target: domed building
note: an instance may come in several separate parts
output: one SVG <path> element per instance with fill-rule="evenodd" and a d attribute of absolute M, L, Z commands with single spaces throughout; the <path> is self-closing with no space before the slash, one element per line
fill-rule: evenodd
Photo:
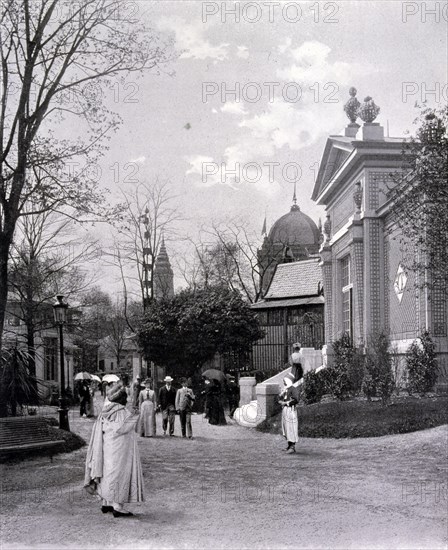
<path fill-rule="evenodd" d="M 322 241 L 320 222 L 318 227 L 310 217 L 301 211 L 297 203 L 296 190 L 294 190 L 293 203 L 289 212 L 278 219 L 265 237 L 262 245 L 258 252 L 258 260 L 261 267 L 261 296 L 264 297 L 273 277 L 277 265 L 307 259 L 318 255 L 319 248 Z"/>
<path fill-rule="evenodd" d="M 291 352 L 292 343 L 300 342 L 303 348 L 320 349 L 324 343 L 324 302 L 322 278 L 322 269 L 320 264 L 319 249 L 323 239 L 319 222 L 319 228 L 310 217 L 302 212 L 297 204 L 296 192 L 294 191 L 293 202 L 290 211 L 276 221 L 266 236 L 258 253 L 260 272 L 261 299 L 251 306 L 256 313 L 266 337 L 254 343 L 252 357 L 252 367 L 257 370 L 266 371 L 281 367 L 286 363 Z"/>

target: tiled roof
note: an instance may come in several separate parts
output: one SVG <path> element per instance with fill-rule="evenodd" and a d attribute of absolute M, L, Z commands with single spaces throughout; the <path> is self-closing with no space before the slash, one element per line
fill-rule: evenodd
<path fill-rule="evenodd" d="M 265 298 L 267 300 L 283 298 L 297 298 L 318 295 L 319 291 L 322 287 L 322 271 L 319 265 L 319 259 L 315 258 L 291 263 L 279 264 L 277 268 Z"/>
<path fill-rule="evenodd" d="M 271 300 L 266 301 L 264 300 L 251 305 L 251 308 L 256 310 L 269 309 L 281 307 L 287 307 L 307 305 L 315 305 L 324 304 L 325 301 L 323 296 L 312 296 L 314 297 L 300 298 L 294 298 Z"/>

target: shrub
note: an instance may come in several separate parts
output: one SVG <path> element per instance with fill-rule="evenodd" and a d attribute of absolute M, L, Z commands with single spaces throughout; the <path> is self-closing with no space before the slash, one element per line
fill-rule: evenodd
<path fill-rule="evenodd" d="M 334 365 L 325 369 L 325 373 L 324 377 L 329 391 L 338 399 L 342 400 L 358 393 L 361 389 L 364 372 L 363 359 L 359 351 L 355 348 L 349 335 L 346 332 L 342 337 L 333 343 L 334 355 Z"/>
<path fill-rule="evenodd" d="M 38 387 L 38 382 L 36 378 L 30 374 L 29 368 L 30 356 L 26 351 L 22 350 L 17 347 L 3 350 L 0 359 L 0 416 L 16 416 L 19 409 L 26 405 L 37 405 L 39 402 Z"/>
<path fill-rule="evenodd" d="M 366 375 L 363 386 L 363 390 L 368 399 L 375 395 L 380 396 L 384 405 L 389 403 L 395 384 L 392 371 L 391 357 L 389 351 L 389 338 L 383 333 L 378 333 L 369 338 L 366 354 L 365 363 Z"/>
<path fill-rule="evenodd" d="M 314 371 L 309 371 L 304 375 L 303 390 L 303 399 L 306 404 L 316 403 L 320 401 L 327 390 L 327 386 L 325 376 L 325 369 L 318 372 Z"/>
<path fill-rule="evenodd" d="M 438 371 L 438 367 L 435 354 L 435 345 L 427 331 L 424 331 L 420 337 L 421 345 L 414 341 L 408 349 L 406 355 L 406 364 L 408 375 L 408 389 L 410 393 L 418 393 L 423 396 L 428 392 L 432 391 L 437 380 Z"/>

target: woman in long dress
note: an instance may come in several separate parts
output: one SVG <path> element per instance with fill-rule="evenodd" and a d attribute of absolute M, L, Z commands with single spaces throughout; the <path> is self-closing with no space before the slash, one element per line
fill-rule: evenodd
<path fill-rule="evenodd" d="M 135 432 L 135 417 L 126 408 L 127 394 L 120 381 L 107 389 L 103 408 L 94 425 L 87 453 L 84 485 L 89 493 L 98 495 L 101 499 L 102 505 L 101 509 L 103 513 L 112 512 L 115 517 L 121 517 L 132 516 L 132 513 L 124 509 L 124 503 L 136 503 L 144 501 L 144 491 L 142 470 Z"/>
<path fill-rule="evenodd" d="M 220 382 L 216 380 L 212 380 L 208 390 L 207 395 L 206 416 L 208 419 L 210 424 L 215 425 L 226 425 L 227 423 L 225 417 L 224 410 L 222 402 L 222 395 Z"/>
<path fill-rule="evenodd" d="M 156 435 L 156 418 L 155 414 L 156 408 L 155 392 L 151 388 L 152 382 L 150 378 L 145 381 L 145 389 L 140 391 L 138 399 L 140 414 L 136 430 L 139 435 L 143 437 L 152 437 Z"/>
<path fill-rule="evenodd" d="M 298 393 L 297 388 L 293 386 L 293 381 L 288 377 L 283 378 L 284 388 L 279 397 L 279 402 L 282 406 L 282 432 L 287 441 L 288 445 L 285 450 L 289 453 L 295 453 L 295 443 L 297 443 L 299 439 L 298 434 L 298 416 L 296 406 L 298 403 Z"/>

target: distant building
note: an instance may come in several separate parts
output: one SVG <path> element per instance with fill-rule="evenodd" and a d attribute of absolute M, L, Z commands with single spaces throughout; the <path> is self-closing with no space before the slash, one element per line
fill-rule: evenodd
<path fill-rule="evenodd" d="M 261 299 L 250 307 L 257 313 L 262 328 L 265 332 L 265 337 L 254 344 L 252 356 L 252 368 L 264 371 L 280 368 L 288 361 L 292 344 L 298 341 L 305 347 L 320 349 L 324 343 L 324 303 L 321 266 L 318 251 L 323 238 L 320 229 L 311 218 L 301 211 L 297 204 L 296 191 L 294 190 L 293 203 L 289 212 L 278 219 L 265 237 L 262 245 L 258 252 L 258 260 L 261 267 Z"/>
<path fill-rule="evenodd" d="M 278 265 L 264 299 L 252 305 L 252 308 L 257 314 L 261 327 L 265 332 L 265 337 L 257 342 L 253 347 L 253 368 L 259 370 L 269 370 L 282 367 L 288 361 L 293 342 L 300 342 L 302 347 L 320 349 L 324 343 L 324 300 L 322 284 L 322 274 L 319 258 L 314 258 L 306 260 Z"/>
<path fill-rule="evenodd" d="M 54 383 L 59 383 L 60 377 L 60 362 L 59 331 L 54 320 L 53 304 L 44 302 L 35 305 L 34 324 L 34 342 L 36 377 L 43 382 Z M 14 297 L 14 293 L 10 291 L 7 304 L 3 338 L 5 349 L 16 344 L 25 350 L 28 346 L 27 329 L 20 300 Z M 67 385 L 73 389 L 73 378 L 76 367 L 76 347 L 73 343 L 74 335 L 75 317 L 79 316 L 79 311 L 70 307 L 67 312 L 68 320 L 64 328 L 64 354 L 65 380 Z"/>
<path fill-rule="evenodd" d="M 161 245 L 155 263 L 153 277 L 154 298 L 157 299 L 172 298 L 174 295 L 174 281 L 173 272 L 166 248 L 164 238 L 162 238 Z"/>
<path fill-rule="evenodd" d="M 299 261 L 317 255 L 319 250 L 321 230 L 310 217 L 301 211 L 297 203 L 296 192 L 294 189 L 293 203 L 289 212 L 278 219 L 273 225 L 269 232 L 265 237 L 262 245 L 258 252 L 258 262 L 261 267 L 262 274 L 261 287 L 262 291 L 260 296 L 264 296 L 270 284 L 277 266 L 283 263 Z"/>

